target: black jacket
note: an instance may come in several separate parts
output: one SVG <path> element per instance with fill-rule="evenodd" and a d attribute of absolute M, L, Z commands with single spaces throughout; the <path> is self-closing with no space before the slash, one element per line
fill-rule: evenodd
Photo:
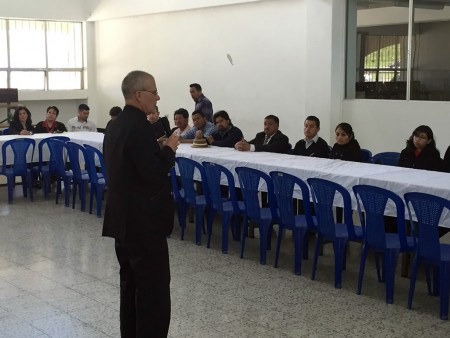
<path fill-rule="evenodd" d="M 169 137 L 172 133 L 172 132 L 168 118 L 166 116 L 159 118 L 155 123 L 151 124 L 152 130 L 155 137 L 157 139 L 162 138 L 160 137 L 165 136 Z"/>
<path fill-rule="evenodd" d="M 40 121 L 34 128 L 34 133 L 46 133 L 48 132 L 43 125 L 44 121 Z M 66 127 L 63 123 L 56 121 L 54 123 L 58 124 L 57 125 L 55 132 L 58 133 L 66 132 L 67 131 Z"/>
<path fill-rule="evenodd" d="M 437 148 L 426 146 L 418 157 L 415 156 L 415 151 L 409 148 L 402 150 L 398 164 L 398 166 L 403 167 L 419 169 L 437 171 L 443 171 L 443 162 L 440 156 L 439 150 L 435 149 Z"/>
<path fill-rule="evenodd" d="M 345 145 L 340 145 L 335 143 L 330 154 L 330 159 L 338 159 L 346 161 L 361 162 L 365 162 L 362 156 L 361 149 L 357 140 L 353 138 Z"/>
<path fill-rule="evenodd" d="M 12 135 L 16 135 L 20 134 L 21 131 L 24 130 L 24 129 L 21 123 L 20 122 L 12 121 L 11 122 L 9 128 L 9 134 Z M 34 127 L 30 124 L 31 125 L 26 125 L 26 130 L 30 132 L 33 132 Z"/>
<path fill-rule="evenodd" d="M 239 141 L 243 139 L 243 135 L 241 130 L 235 126 L 231 125 L 231 128 L 224 133 L 220 133 L 219 131 L 212 135 L 214 139 L 214 141 L 210 144 L 214 146 L 225 147 L 229 147 L 234 148 L 234 145 Z"/>
<path fill-rule="evenodd" d="M 306 149 L 305 144 L 306 146 L 306 143 L 304 139 L 302 139 L 296 143 L 296 144 L 293 150 L 293 154 L 295 155 L 308 156 L 322 158 L 329 158 L 330 152 L 329 146 L 328 145 L 325 140 L 323 140 L 320 136 L 317 141 L 312 144 Z"/>
<path fill-rule="evenodd" d="M 165 237 L 171 233 L 173 226 L 173 219 L 174 208 L 169 173 L 175 162 L 175 154 L 171 148 L 166 146 L 161 149 L 152 133 L 151 125 L 148 121 L 144 112 L 134 106 L 126 105 L 122 113 L 111 123 L 106 131 L 103 147 L 108 190 L 103 228 L 103 235 L 118 239 L 130 244 L 141 244 L 150 242 L 156 237 L 160 239 Z"/>
<path fill-rule="evenodd" d="M 289 141 L 288 137 L 278 130 L 271 138 L 268 144 L 264 145 L 265 133 L 263 132 L 258 133 L 253 140 L 249 141 L 250 144 L 254 144 L 255 148 L 255 151 L 260 151 L 278 153 L 287 153 L 289 150 Z"/>

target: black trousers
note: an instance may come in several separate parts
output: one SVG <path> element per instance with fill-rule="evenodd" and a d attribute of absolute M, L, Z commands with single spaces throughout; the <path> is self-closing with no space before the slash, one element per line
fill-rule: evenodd
<path fill-rule="evenodd" d="M 149 338 L 167 337 L 170 321 L 171 306 L 170 295 L 170 271 L 168 249 L 166 237 L 142 244 L 131 244 L 122 242 L 116 239 L 115 248 L 120 267 L 120 329 L 122 338 Z"/>

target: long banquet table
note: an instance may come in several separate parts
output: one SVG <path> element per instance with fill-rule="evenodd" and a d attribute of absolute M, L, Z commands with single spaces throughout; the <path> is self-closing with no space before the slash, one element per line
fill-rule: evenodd
<path fill-rule="evenodd" d="M 341 184 L 351 192 L 354 185 L 361 184 L 368 184 L 378 186 L 392 191 L 402 196 L 407 192 L 423 192 L 439 196 L 450 200 L 450 174 L 437 172 L 397 167 L 318 158 L 261 152 L 241 152 L 231 148 L 212 147 L 204 148 L 192 148 L 190 144 L 180 144 L 177 151 L 177 156 L 190 158 L 199 162 L 208 161 L 220 164 L 228 168 L 235 176 L 237 185 L 238 181 L 234 169 L 239 166 L 251 167 L 268 173 L 271 171 L 278 170 L 295 175 L 304 180 L 311 177 L 317 177 L 327 179 Z M 68 136 L 74 142 L 81 144 L 88 144 L 102 150 L 104 134 L 100 133 L 88 132 L 68 132 L 59 135 Z M 28 136 L 8 135 L 0 136 L 0 146 L 7 140 L 19 137 L 36 139 L 36 146 L 34 160 L 37 161 L 37 147 L 40 140 L 55 134 L 36 134 Z M 445 212 L 441 225 L 450 227 L 450 214 Z M 394 215 L 394 207 L 388 204 L 387 215 Z M 342 205 L 342 201 L 337 197 L 335 205 Z M 353 208 L 356 209 L 356 202 L 353 197 Z M 295 193 L 300 198 L 300 191 Z M 266 188 L 261 186 L 262 191 Z M 9 156 L 7 155 L 10 164 Z"/>
<path fill-rule="evenodd" d="M 324 178 L 339 183 L 349 190 L 353 197 L 352 187 L 358 184 L 366 184 L 378 186 L 393 191 L 402 197 L 407 192 L 423 192 L 450 199 L 450 174 L 446 173 L 364 163 L 360 163 L 328 159 L 261 152 L 241 152 L 231 148 L 210 147 L 206 148 L 193 148 L 188 144 L 180 144 L 176 155 L 193 159 L 199 162 L 208 161 L 223 165 L 232 171 L 236 175 L 234 169 L 239 166 L 249 167 L 257 169 L 267 173 L 277 170 L 298 176 L 304 180 L 311 177 Z M 446 212 L 440 225 L 450 227 L 450 214 Z M 389 203 L 385 214 L 395 215 L 395 208 Z M 342 201 L 337 197 L 335 205 L 342 205 Z M 356 209 L 356 200 L 352 198 L 353 209 Z M 300 192 L 296 195 L 300 197 Z"/>
<path fill-rule="evenodd" d="M 90 132 L 64 132 L 66 133 L 56 134 L 44 133 L 29 135 L 0 135 L 0 149 L 6 141 L 18 138 L 29 138 L 34 139 L 36 143 L 35 150 L 34 154 L 31 153 L 31 149 L 27 154 L 27 158 L 30 163 L 33 154 L 33 161 L 37 163 L 38 157 L 38 146 L 41 140 L 53 136 L 66 136 L 70 138 L 72 142 L 77 143 L 81 145 L 88 144 L 102 150 L 103 140 L 104 135 L 102 133 Z M 8 147 L 6 155 L 7 160 L 7 164 L 12 164 L 13 160 L 13 156 L 12 151 L 10 147 Z M 49 155 L 48 150 L 44 148 L 43 152 L 44 160 L 48 159 Z"/>

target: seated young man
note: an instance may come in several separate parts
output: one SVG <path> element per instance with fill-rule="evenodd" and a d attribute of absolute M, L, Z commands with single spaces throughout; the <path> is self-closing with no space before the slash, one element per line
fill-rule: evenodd
<path fill-rule="evenodd" d="M 180 143 L 192 143 L 195 138 L 206 138 L 211 135 L 215 133 L 217 130 L 213 123 L 207 121 L 203 112 L 201 111 L 194 111 L 191 115 L 194 126 L 187 132 L 181 136 Z"/>
<path fill-rule="evenodd" d="M 231 120 L 227 112 L 223 110 L 216 112 L 213 116 L 213 120 L 217 128 L 217 132 L 212 135 L 206 137 L 208 143 L 214 146 L 225 147 L 229 147 L 233 148 L 235 144 L 243 138 L 243 135 L 241 130 L 232 124 Z"/>
<path fill-rule="evenodd" d="M 330 151 L 329 147 L 325 140 L 324 140 L 317 134 L 320 130 L 320 120 L 315 116 L 308 116 L 304 122 L 304 134 L 305 138 L 298 141 L 295 146 L 293 150 L 293 154 L 297 155 L 324 158 L 328 158 Z"/>

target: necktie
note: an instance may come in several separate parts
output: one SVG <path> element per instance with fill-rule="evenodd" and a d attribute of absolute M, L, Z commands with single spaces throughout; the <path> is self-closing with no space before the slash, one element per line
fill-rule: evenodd
<path fill-rule="evenodd" d="M 265 138 L 263 144 L 264 145 L 268 144 L 268 143 L 270 136 L 269 135 L 265 135 Z"/>

